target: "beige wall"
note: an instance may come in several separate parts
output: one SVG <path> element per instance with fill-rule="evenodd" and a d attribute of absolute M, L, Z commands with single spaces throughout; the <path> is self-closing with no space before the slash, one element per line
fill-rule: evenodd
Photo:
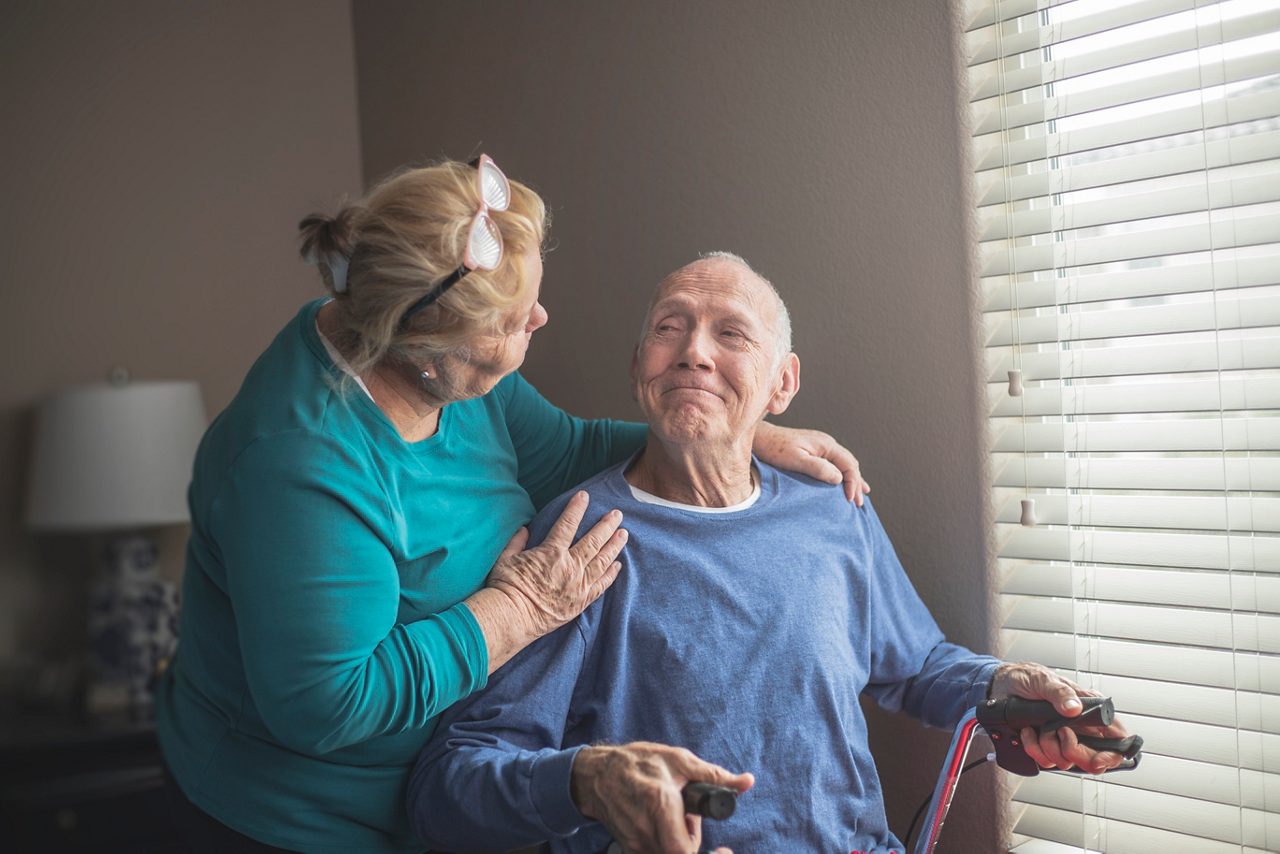
<path fill-rule="evenodd" d="M 633 416 L 624 381 L 636 324 L 653 282 L 701 249 L 739 250 L 778 284 L 793 311 L 804 388 L 784 422 L 826 428 L 855 448 L 876 488 L 876 503 L 920 592 L 952 639 L 984 648 L 989 634 L 984 456 L 957 82 L 953 0 L 896 0 L 498 3 L 356 1 L 354 11 L 359 89 L 359 143 L 349 9 L 347 2 L 7 3 L 0 33 L 0 115 L 5 116 L 0 211 L 0 357 L 5 365 L 0 393 L 0 657 L 65 650 L 78 630 L 84 542 L 30 537 L 19 526 L 30 405 L 63 384 L 96 380 L 113 364 L 126 363 L 138 377 L 199 379 L 212 415 L 227 402 L 254 356 L 316 286 L 292 249 L 298 216 L 360 185 L 360 164 L 369 180 L 408 160 L 487 151 L 510 173 L 540 188 L 554 209 L 556 249 L 548 260 L 545 293 L 552 320 L 531 354 L 525 373 L 555 401 L 580 414 Z M 893 826 L 901 829 L 930 785 L 947 739 L 875 713 L 872 720 Z M 966 781 L 946 833 L 956 850 L 996 850 L 988 785 Z M 170 570 L 180 562 L 181 531 L 164 539 Z"/>
<path fill-rule="evenodd" d="M 198 379 L 211 415 L 227 404 L 251 362 L 302 301 L 320 293 L 313 272 L 296 257 L 294 230 L 299 217 L 343 192 L 359 189 L 360 176 L 350 4 L 344 0 L 192 3 L 151 2 L 87 3 L 6 1 L 0 33 L 0 112 L 5 126 L 0 163 L 0 365 L 0 662 L 19 656 L 56 656 L 71 649 L 81 633 L 87 540 L 30 536 L 19 524 L 32 404 L 62 385 L 103 380 L 110 366 L 123 363 L 140 379 Z M 163 532 L 163 560 L 171 574 L 180 566 L 183 530 Z"/>
<path fill-rule="evenodd" d="M 532 350 L 525 372 L 552 400 L 579 414 L 633 416 L 625 382 L 634 334 L 652 284 L 700 250 L 740 251 L 777 284 L 793 311 L 803 388 L 785 422 L 828 429 L 851 445 L 863 460 L 880 513 L 924 599 L 952 639 L 987 649 L 988 605 L 984 442 L 969 237 L 953 4 L 944 0 L 833 0 L 829 2 L 616 2 L 496 3 L 355 1 L 354 8 L 364 168 L 369 180 L 408 160 L 488 152 L 512 175 L 536 185 L 554 209 L 556 250 L 547 259 L 544 295 L 552 320 Z M 894 828 L 904 828 L 940 764 L 947 737 L 877 714 L 871 717 Z M 988 772 L 975 772 L 965 784 L 947 832 L 954 850 L 995 851 Z"/>

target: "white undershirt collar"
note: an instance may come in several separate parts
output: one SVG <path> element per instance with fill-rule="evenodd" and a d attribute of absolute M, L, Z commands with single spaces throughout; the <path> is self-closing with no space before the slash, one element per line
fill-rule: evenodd
<path fill-rule="evenodd" d="M 759 481 L 753 477 L 754 487 L 751 494 L 744 500 L 733 505 L 722 507 L 710 507 L 686 504 L 668 500 L 655 495 L 628 483 L 633 497 L 640 502 L 650 504 L 701 513 L 714 514 L 731 513 L 746 509 L 754 505 L 761 496 L 761 486 Z"/>

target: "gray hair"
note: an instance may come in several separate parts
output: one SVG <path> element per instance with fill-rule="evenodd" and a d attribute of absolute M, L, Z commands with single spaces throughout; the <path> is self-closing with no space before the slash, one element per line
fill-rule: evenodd
<path fill-rule="evenodd" d="M 792 352 L 792 328 L 789 312 L 775 285 L 757 271 L 740 255 L 726 251 L 713 251 L 699 254 L 698 260 L 721 260 L 733 263 L 743 268 L 764 283 L 775 300 L 776 316 L 774 332 L 775 356 L 774 363 L 775 369 L 780 366 L 787 355 Z M 641 341 L 648 334 L 653 307 L 657 296 L 666 278 L 655 287 L 644 318 L 640 333 Z"/>

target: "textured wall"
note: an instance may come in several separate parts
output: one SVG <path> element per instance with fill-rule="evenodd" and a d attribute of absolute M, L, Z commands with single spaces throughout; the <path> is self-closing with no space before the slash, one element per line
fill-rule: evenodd
<path fill-rule="evenodd" d="M 581 415 L 635 415 L 624 381 L 637 325 L 653 283 L 702 249 L 741 252 L 778 285 L 792 310 L 802 369 L 802 391 L 783 422 L 829 429 L 856 450 L 875 489 L 876 504 L 918 589 L 952 639 L 985 649 L 989 633 L 983 390 L 978 381 L 976 334 L 954 2 L 939 0 L 808 2 L 483 3 L 355 1 L 354 11 L 364 172 L 368 181 L 407 161 L 488 152 L 513 176 L 538 187 L 553 209 L 555 250 L 547 260 L 544 293 L 552 322 L 537 337 L 525 372 L 552 400 Z M 946 736 L 876 714 L 872 720 L 894 828 L 903 828 L 930 786 L 945 747 Z M 964 786 L 946 835 L 951 851 L 996 850 L 986 770 Z"/>
<path fill-rule="evenodd" d="M 198 379 L 211 417 L 230 400 L 251 362 L 302 301 L 320 292 L 312 271 L 297 259 L 294 236 L 297 219 L 340 192 L 358 189 L 360 176 L 350 4 L 344 0 L 273 2 L 170 3 L 160 0 L 102 3 L 6 1 L 0 33 L 0 111 L 5 124 L 0 162 L 0 291 L 5 297 L 0 319 L 0 617 L 0 660 L 70 653 L 82 631 L 88 541 L 75 538 L 30 536 L 20 524 L 31 409 L 38 400 L 65 384 L 100 381 L 114 363 L 127 365 L 138 379 Z M 185 532 L 166 530 L 161 544 L 167 571 L 177 575 Z"/>

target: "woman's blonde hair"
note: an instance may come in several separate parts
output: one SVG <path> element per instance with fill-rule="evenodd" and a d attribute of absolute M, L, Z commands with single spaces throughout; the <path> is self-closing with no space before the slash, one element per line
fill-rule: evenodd
<path fill-rule="evenodd" d="M 338 338 L 334 343 L 344 352 L 353 371 L 361 376 L 381 362 L 399 360 L 417 365 L 469 358 L 467 343 L 479 335 L 503 333 L 503 321 L 525 300 L 532 283 L 523 280 L 521 256 L 543 244 L 548 219 L 544 202 L 532 189 L 510 180 L 511 200 L 507 211 L 490 211 L 503 237 L 503 255 L 497 269 L 472 271 L 429 306 L 415 313 L 406 325 L 401 323 L 410 306 L 461 265 L 470 223 L 481 203 L 475 167 L 455 160 L 429 166 L 403 169 L 380 182 L 361 200 L 346 206 L 333 216 L 313 214 L 299 222 L 302 256 L 317 263 L 324 283 L 336 298 Z M 345 287 L 335 287 L 334 271 L 347 261 Z"/>

